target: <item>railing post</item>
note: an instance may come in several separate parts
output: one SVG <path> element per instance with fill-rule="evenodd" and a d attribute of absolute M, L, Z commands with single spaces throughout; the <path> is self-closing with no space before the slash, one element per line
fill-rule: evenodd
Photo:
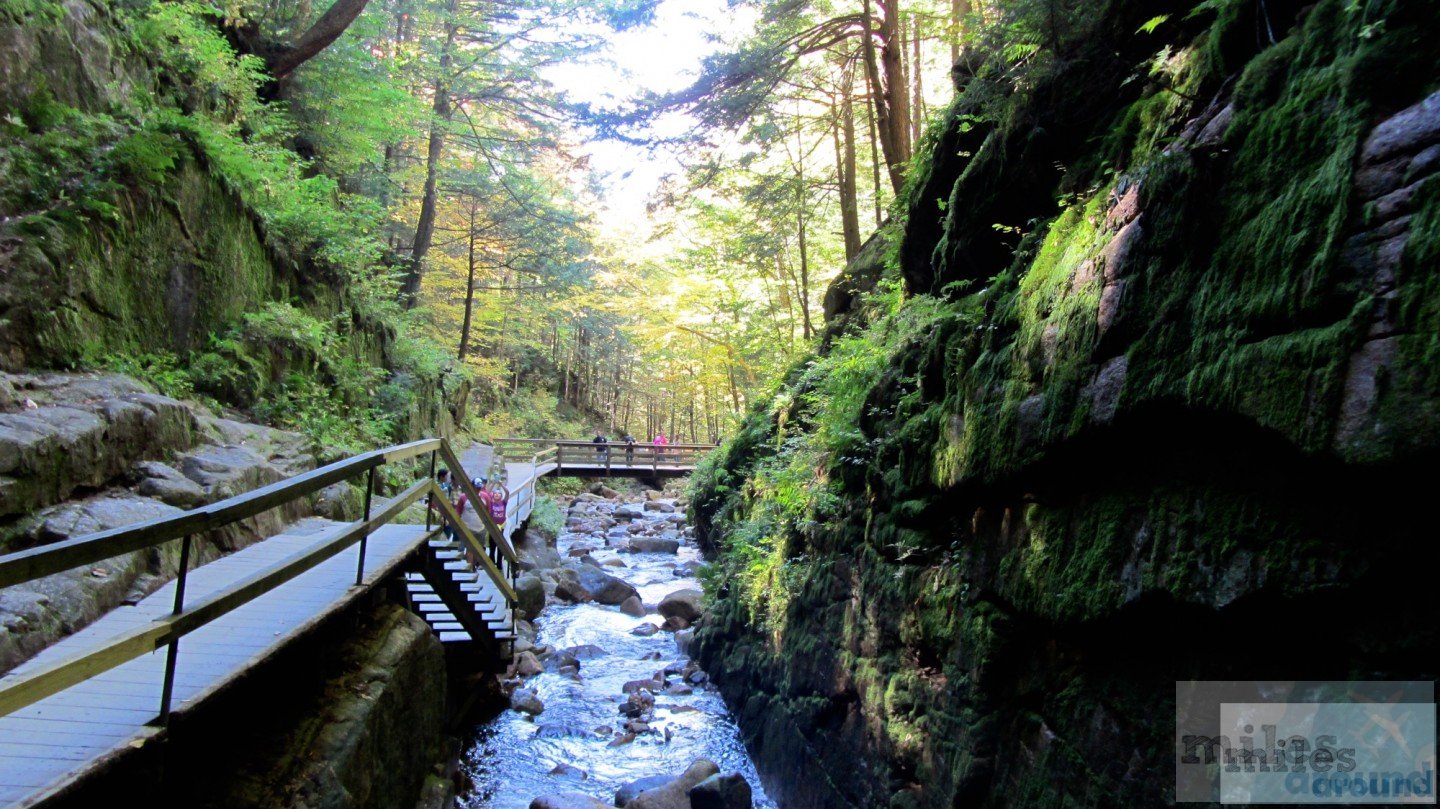
<path fill-rule="evenodd" d="M 428 495 L 426 499 L 426 516 L 425 529 L 427 533 L 431 530 L 431 518 L 432 510 L 430 507 L 430 498 L 434 495 Z M 433 481 L 435 474 L 436 452 L 432 450 L 430 457 L 428 478 Z"/>
<path fill-rule="evenodd" d="M 371 467 L 367 472 L 364 499 L 364 511 L 363 520 L 368 526 L 371 516 L 372 498 L 375 467 Z M 360 537 L 356 577 L 355 584 L 359 587 L 363 582 L 364 566 L 369 532 L 368 528 Z M 429 510 L 427 506 L 427 516 Z"/>
<path fill-rule="evenodd" d="M 168 643 L 166 664 L 162 688 L 160 711 L 157 722 L 161 728 L 168 725 L 173 694 L 173 684 L 178 652 L 178 637 Z M 182 540 L 181 551 L 172 615 L 178 615 L 183 611 L 185 588 L 188 572 L 192 535 L 187 534 Z"/>

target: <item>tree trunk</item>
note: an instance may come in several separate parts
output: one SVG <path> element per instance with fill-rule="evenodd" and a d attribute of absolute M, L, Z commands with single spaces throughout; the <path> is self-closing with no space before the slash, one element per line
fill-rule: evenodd
<path fill-rule="evenodd" d="M 336 0 L 326 12 L 292 45 L 272 55 L 267 61 L 268 71 L 278 80 L 282 80 L 302 64 L 320 53 L 340 36 L 368 5 L 369 0 Z"/>
<path fill-rule="evenodd" d="M 463 361 L 467 355 L 472 319 L 473 304 L 475 291 L 476 247 L 475 223 L 478 213 L 478 201 L 472 197 L 470 204 L 467 251 L 467 263 L 468 269 L 464 310 L 458 353 L 458 359 Z"/>
<path fill-rule="evenodd" d="M 423 272 L 423 262 L 433 241 L 435 223 L 438 207 L 438 167 L 443 151 L 446 127 L 452 114 L 449 92 L 450 72 L 453 61 L 453 48 L 458 29 L 456 14 L 459 0 L 449 0 L 445 22 L 445 43 L 441 53 L 433 103 L 433 112 L 427 150 L 427 169 L 421 208 L 407 274 L 401 293 L 401 302 L 406 309 L 413 309 L 418 302 Z"/>
<path fill-rule="evenodd" d="M 883 154 L 893 192 L 898 194 L 903 186 L 904 167 L 909 157 L 908 91 L 904 82 L 898 40 L 898 26 L 894 16 L 898 13 L 898 0 L 890 0 L 891 9 L 877 3 L 883 14 L 876 17 L 871 8 L 871 0 L 863 0 L 863 14 L 867 35 L 863 37 L 863 56 L 869 80 L 880 149 Z M 877 59 L 875 43 L 876 35 L 881 41 L 880 53 Z"/>
<path fill-rule="evenodd" d="M 921 22 L 919 15 L 913 15 L 913 33 L 911 43 L 911 58 L 910 71 L 912 90 L 911 118 L 912 124 L 911 133 L 912 154 L 915 144 L 919 143 L 923 135 L 923 128 L 926 115 L 922 81 Z"/>
<path fill-rule="evenodd" d="M 838 110 L 836 100 L 832 98 L 832 114 L 836 118 L 834 132 L 842 226 L 846 261 L 850 261 L 860 250 L 862 243 L 858 221 L 858 197 L 856 175 L 855 131 L 851 95 L 853 91 L 853 75 L 847 66 L 842 66 L 843 76 L 839 91 Z"/>

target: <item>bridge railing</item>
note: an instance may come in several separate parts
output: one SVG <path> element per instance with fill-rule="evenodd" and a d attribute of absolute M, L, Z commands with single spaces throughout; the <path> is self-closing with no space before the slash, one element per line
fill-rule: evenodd
<path fill-rule="evenodd" d="M 191 511 L 0 556 L 0 589 L 178 539 L 182 540 L 174 609 L 170 616 L 119 634 L 100 647 L 34 668 L 28 672 L 0 677 L 0 715 L 8 714 L 143 655 L 168 646 L 168 652 L 158 720 L 161 725 L 168 721 L 178 640 L 188 634 L 359 543 L 356 584 L 362 583 L 366 537 L 398 516 L 407 506 L 429 496 L 480 558 L 481 566 L 512 605 L 515 596 L 509 575 L 502 571 L 502 563 L 514 570 L 514 553 L 487 514 L 482 517 L 487 540 L 483 542 L 467 529 L 433 479 L 437 454 L 456 471 L 463 469 L 449 445 L 439 439 L 427 439 L 363 454 Z M 365 477 L 364 519 L 331 530 L 309 549 L 238 580 L 199 601 L 187 605 L 183 599 L 193 536 L 261 513 L 364 473 Z M 374 472 L 380 466 L 430 454 L 430 474 L 373 511 Z M 472 498 L 478 499 L 463 471 L 458 475 Z"/>
<path fill-rule="evenodd" d="M 668 470 L 691 468 L 706 454 L 716 447 L 711 444 L 696 444 L 674 443 L 665 444 L 641 443 L 630 445 L 620 442 L 597 443 L 576 441 L 556 441 L 556 462 L 562 474 L 569 470 L 584 471 L 650 470 L 657 475 Z"/>

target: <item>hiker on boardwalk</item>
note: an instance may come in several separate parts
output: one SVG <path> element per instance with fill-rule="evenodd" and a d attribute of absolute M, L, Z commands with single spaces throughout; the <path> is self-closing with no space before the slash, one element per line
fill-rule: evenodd
<path fill-rule="evenodd" d="M 601 433 L 598 430 L 592 442 L 596 445 L 597 456 L 598 462 L 603 465 L 608 461 L 608 439 Z"/>
<path fill-rule="evenodd" d="M 435 513 L 443 528 L 443 533 L 447 541 L 453 540 L 455 533 L 455 528 L 447 518 L 445 513 L 432 494 L 427 500 L 427 507 Z M 453 489 L 448 468 L 442 467 L 436 474 L 435 479 L 437 484 L 447 501 L 452 500 Z"/>
<path fill-rule="evenodd" d="M 635 438 L 631 434 L 627 433 L 624 437 L 626 461 L 626 466 L 633 465 L 633 461 L 634 449 L 637 443 Z"/>
<path fill-rule="evenodd" d="M 658 456 L 664 453 L 663 447 L 669 443 L 669 442 L 662 430 L 656 433 L 653 443 L 655 444 L 655 454 Z"/>

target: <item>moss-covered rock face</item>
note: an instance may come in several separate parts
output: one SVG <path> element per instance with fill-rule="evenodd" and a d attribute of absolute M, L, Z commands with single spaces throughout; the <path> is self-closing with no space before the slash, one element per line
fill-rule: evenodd
<path fill-rule="evenodd" d="M 1086 49 L 1122 55 L 1167 48 L 1156 72 L 1138 82 L 1106 60 L 1057 60 L 1052 71 L 987 107 L 963 89 L 931 163 L 917 168 L 897 262 L 812 363 L 798 367 L 774 402 L 758 409 L 692 485 L 698 538 L 720 560 L 709 583 L 716 601 L 697 637 L 698 655 L 740 710 L 747 738 L 778 780 L 766 788 L 795 806 L 1156 805 L 1172 800 L 1173 681 L 1191 679 L 1432 678 L 1439 667 L 1426 570 L 1418 564 L 1412 516 L 1440 453 L 1440 294 L 1435 273 L 1440 154 L 1440 64 L 1425 38 L 1440 22 L 1440 8 L 1415 0 L 1321 3 L 1232 3 L 1215 17 L 1175 17 L 1152 34 L 1131 33 L 1158 10 L 1144 3 L 1103 3 Z"/>

